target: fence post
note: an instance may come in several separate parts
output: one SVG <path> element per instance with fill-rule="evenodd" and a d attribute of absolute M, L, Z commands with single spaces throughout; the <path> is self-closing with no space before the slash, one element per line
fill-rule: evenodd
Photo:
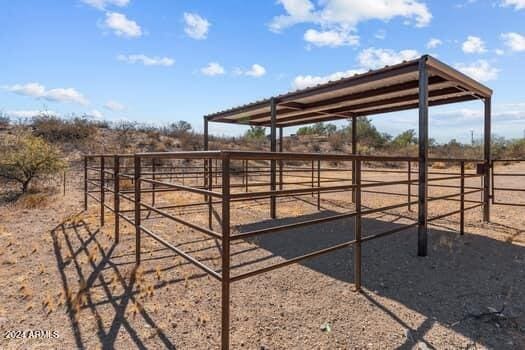
<path fill-rule="evenodd" d="M 357 159 L 355 161 L 355 192 L 355 205 L 356 215 L 354 219 L 354 233 L 355 237 L 354 254 L 354 275 L 355 291 L 360 291 L 361 287 L 361 227 L 361 164 L 361 160 Z"/>
<path fill-rule="evenodd" d="M 465 207 L 464 208 L 465 187 L 465 177 L 464 179 L 465 171 L 465 166 L 464 161 L 461 161 L 461 165 L 460 188 L 460 194 L 461 192 L 460 201 L 460 235 L 464 235 L 464 213 Z"/>
<path fill-rule="evenodd" d="M 494 181 L 495 177 L 494 172 L 495 172 L 494 168 L 495 164 L 494 160 L 491 160 L 490 164 L 491 182 L 491 196 L 490 194 L 492 204 L 494 205 L 495 203 L 495 195 L 494 191 L 495 185 Z"/>
<path fill-rule="evenodd" d="M 152 169 L 152 179 L 155 180 L 156 178 L 156 169 L 155 158 L 152 158 L 151 171 Z M 152 185 L 152 206 L 155 206 L 156 194 L 156 185 L 154 182 Z"/>
<path fill-rule="evenodd" d="M 319 212 L 320 208 L 320 196 L 321 192 L 320 189 L 321 185 L 320 174 L 320 160 L 317 160 L 317 185 L 318 189 L 317 194 L 317 209 Z"/>
<path fill-rule="evenodd" d="M 134 206 L 135 218 L 136 250 L 136 263 L 137 267 L 140 264 L 141 256 L 140 250 L 141 246 L 141 180 L 141 160 L 140 156 L 136 155 L 134 157 L 134 181 L 135 179 L 134 188 L 134 196 L 135 201 Z"/>
<path fill-rule="evenodd" d="M 114 158 L 114 218 L 115 222 L 114 223 L 115 227 L 114 231 L 115 237 L 115 242 L 118 243 L 119 241 L 119 233 L 120 229 L 119 225 L 120 219 L 119 215 L 120 209 L 120 159 L 118 155 L 115 155 Z"/>
<path fill-rule="evenodd" d="M 88 156 L 85 155 L 84 158 L 84 210 L 87 211 L 88 207 Z"/>
<path fill-rule="evenodd" d="M 64 168 L 63 173 L 63 196 L 67 195 L 66 194 L 66 171 Z"/>
<path fill-rule="evenodd" d="M 411 162 L 409 159 L 408 164 L 408 184 L 407 188 L 408 198 L 408 209 L 411 213 L 412 210 L 412 208 L 411 201 L 412 203 L 411 197 L 412 199 L 411 192 Z"/>
<path fill-rule="evenodd" d="M 311 195 L 313 198 L 314 194 L 313 188 L 314 186 L 314 160 L 312 160 L 311 165 L 311 186 L 312 190 Z"/>
<path fill-rule="evenodd" d="M 222 244 L 222 272 L 221 280 L 222 284 L 221 303 L 222 322 L 221 329 L 221 350 L 227 350 L 229 347 L 230 315 L 230 159 L 228 154 L 225 154 L 222 159 Z"/>
<path fill-rule="evenodd" d="M 213 165 L 211 157 L 208 161 L 209 165 L 208 180 L 208 190 L 211 191 L 213 190 Z M 212 204 L 213 198 L 212 196 L 208 196 L 208 223 L 209 229 L 212 229 L 212 214 L 213 208 Z"/>
<path fill-rule="evenodd" d="M 105 216 L 104 218 L 105 209 L 104 204 L 105 206 L 105 160 L 104 156 L 100 156 L 100 225 L 104 227 L 105 221 Z"/>

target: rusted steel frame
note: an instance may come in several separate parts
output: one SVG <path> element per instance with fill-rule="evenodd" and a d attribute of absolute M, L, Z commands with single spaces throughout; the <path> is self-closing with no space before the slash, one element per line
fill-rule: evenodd
<path fill-rule="evenodd" d="M 134 168 L 135 192 L 134 197 L 135 213 L 135 240 L 136 266 L 140 265 L 141 257 L 141 209 L 140 211 L 141 205 L 141 156 L 135 154 L 134 161 Z"/>
<path fill-rule="evenodd" d="M 279 196 L 297 194 L 309 194 L 313 191 L 321 190 L 322 191 L 336 190 L 345 189 L 351 189 L 354 185 L 342 185 L 340 186 L 333 186 L 317 188 L 308 188 L 290 189 L 279 191 L 280 190 L 272 191 L 268 191 L 241 193 L 232 193 L 230 198 L 237 199 L 241 198 L 246 199 L 257 198 L 261 196 Z"/>
<path fill-rule="evenodd" d="M 270 140 L 271 152 L 276 154 L 276 129 L 277 107 L 277 102 L 273 97 L 270 101 L 271 126 Z M 276 190 L 276 162 L 275 158 L 270 160 L 271 174 L 270 173 L 271 179 L 270 191 L 275 192 Z M 272 195 L 270 198 L 270 216 L 272 219 L 276 218 L 276 197 Z"/>
<path fill-rule="evenodd" d="M 385 191 L 364 190 L 360 191 L 363 193 L 369 193 L 380 194 L 396 196 L 406 196 L 407 198 L 407 207 L 408 205 L 411 197 L 418 197 L 415 195 L 410 195 L 410 197 L 405 193 L 383 192 Z"/>
<path fill-rule="evenodd" d="M 119 217 L 124 219 L 125 220 L 133 226 L 135 225 L 134 221 L 123 214 L 122 215 L 122 210 L 118 215 Z"/>
<path fill-rule="evenodd" d="M 458 186 L 454 185 L 450 185 L 434 184 L 430 184 L 427 186 L 431 187 L 448 188 L 458 188 Z M 466 186 L 463 188 L 468 189 L 475 189 L 479 190 L 479 187 L 470 186 Z M 466 178 L 468 177 L 463 177 Z"/>
<path fill-rule="evenodd" d="M 523 192 L 525 191 L 525 189 L 509 188 L 505 188 L 495 187 L 494 190 L 506 191 L 510 191 Z"/>
<path fill-rule="evenodd" d="M 215 238 L 221 238 L 221 235 L 213 230 L 202 227 L 185 220 L 159 209 L 145 203 L 141 203 L 141 206 L 157 213 L 158 214 L 177 222 L 184 225 L 196 230 L 202 233 L 204 233 L 211 236 Z"/>
<path fill-rule="evenodd" d="M 114 193 L 114 189 L 112 189 L 109 187 L 105 186 L 104 189 L 104 191 L 111 192 L 109 193 Z"/>
<path fill-rule="evenodd" d="M 305 153 L 291 152 L 273 153 L 269 152 L 251 151 L 222 151 L 223 154 L 228 154 L 232 160 L 248 159 L 251 160 L 290 160 L 299 161 L 297 160 L 308 161 L 319 159 L 325 161 L 337 160 L 342 161 L 349 161 L 353 159 L 359 159 L 363 161 L 409 161 L 407 160 L 417 161 L 417 157 L 408 157 L 374 156 L 360 155 L 338 154 Z"/>
<path fill-rule="evenodd" d="M 411 168 L 411 161 L 408 161 L 408 170 L 407 175 L 409 183 L 407 185 L 407 197 L 408 211 L 412 212 L 412 208 L 411 203 L 410 205 L 412 195 L 411 192 L 411 185 L 412 187 L 411 180 L 412 180 L 411 177 L 412 173 Z"/>
<path fill-rule="evenodd" d="M 93 199 L 100 203 L 101 202 L 99 198 L 93 195 L 92 192 L 88 192 L 87 195 Z"/>
<path fill-rule="evenodd" d="M 114 234 L 115 242 L 118 243 L 120 235 L 120 215 L 119 217 L 120 209 L 120 176 L 119 178 L 120 170 L 120 159 L 118 155 L 115 154 L 113 163 L 114 167 L 113 171 L 115 179 L 114 180 L 114 214 L 115 212 L 114 219 Z"/>
<path fill-rule="evenodd" d="M 464 227 L 465 227 L 464 223 L 465 201 L 465 176 L 464 178 L 465 172 L 465 163 L 461 161 L 460 168 L 461 177 L 460 182 L 460 189 L 461 193 L 460 200 L 460 235 L 464 235 Z"/>
<path fill-rule="evenodd" d="M 100 225 L 104 227 L 105 221 L 105 212 L 104 208 L 105 196 L 105 174 L 104 170 L 105 166 L 105 159 L 104 157 L 100 157 L 100 192 Z"/>
<path fill-rule="evenodd" d="M 168 187 L 171 187 L 183 190 L 185 191 L 208 195 L 215 197 L 219 197 L 222 195 L 219 193 L 194 187 L 187 186 L 170 183 L 163 182 L 155 180 L 149 179 L 143 179 L 140 181 L 152 184 L 156 184 Z"/>
<path fill-rule="evenodd" d="M 202 159 L 206 158 L 219 159 L 223 156 L 224 151 L 185 151 L 183 152 L 156 152 L 136 153 L 135 155 L 139 156 L 142 158 L 152 158 L 150 157 L 158 158 L 187 159 Z"/>
<path fill-rule="evenodd" d="M 282 190 L 283 188 L 283 160 L 279 160 L 279 190 Z M 283 129 L 281 126 L 279 129 L 279 152 L 282 153 L 283 151 Z"/>
<path fill-rule="evenodd" d="M 514 176 L 518 177 L 525 176 L 525 173 L 493 173 L 493 175 L 498 176 Z"/>
<path fill-rule="evenodd" d="M 321 175 L 320 160 L 317 160 L 317 187 L 320 188 L 321 186 Z M 317 210 L 320 210 L 321 208 L 320 201 L 321 203 L 321 193 L 319 189 L 317 192 Z"/>
<path fill-rule="evenodd" d="M 189 262 L 198 267 L 202 270 L 218 280 L 222 280 L 220 274 L 208 266 L 199 261 L 166 240 L 150 230 L 144 226 L 140 226 L 140 230 L 166 247 L 185 259 Z"/>
<path fill-rule="evenodd" d="M 419 99 L 418 103 L 419 119 L 418 127 L 419 125 L 418 160 L 418 172 L 419 170 L 418 181 L 418 256 L 427 256 L 427 235 L 428 203 L 427 201 L 428 191 L 428 114 L 429 99 L 428 92 L 428 78 L 427 57 L 425 56 L 418 61 L 419 81 Z"/>
<path fill-rule="evenodd" d="M 362 224 L 361 219 L 362 215 L 361 200 L 361 161 L 356 159 L 355 164 L 355 175 L 356 173 L 355 183 L 356 187 L 354 188 L 355 192 L 355 207 L 356 215 L 354 219 L 354 238 L 356 242 L 354 246 L 354 286 L 356 291 L 359 291 L 361 288 L 361 262 L 362 258 L 361 245 L 361 234 Z"/>
<path fill-rule="evenodd" d="M 451 212 L 439 215 L 428 219 L 429 222 L 432 221 L 444 218 L 450 216 L 458 214 L 462 212 L 462 210 L 460 209 Z M 479 207 L 483 205 L 483 203 L 481 203 L 464 209 L 463 211 L 465 211 Z"/>
<path fill-rule="evenodd" d="M 129 179 L 134 179 L 134 175 L 130 174 L 119 174 L 120 177 L 131 178 Z"/>
<path fill-rule="evenodd" d="M 156 194 L 155 195 L 156 186 L 157 186 L 156 184 L 152 184 L 151 189 L 152 189 L 151 194 L 152 194 L 151 201 L 151 205 L 154 206 L 155 206 Z M 153 180 L 156 180 L 156 173 L 155 162 L 155 158 L 152 158 L 151 161 L 151 165 L 152 173 L 151 175 Z M 142 175 L 144 176 L 148 176 L 147 175 L 143 173 Z"/>
<path fill-rule="evenodd" d="M 462 193 L 460 192 L 461 193 L 456 193 L 452 194 L 444 195 L 436 197 L 428 197 L 428 201 L 444 200 L 455 197 L 461 196 Z M 466 195 L 479 192 L 480 190 L 478 189 L 476 190 L 475 190 L 464 192 L 465 196 Z"/>
<path fill-rule="evenodd" d="M 513 203 L 499 202 L 494 203 L 497 205 L 512 206 L 525 206 L 525 203 Z"/>
<path fill-rule="evenodd" d="M 126 195 L 121 192 L 120 193 L 120 197 L 125 199 L 133 203 L 135 203 L 136 202 L 134 198 Z M 135 210 L 134 208 L 133 210 Z"/>
<path fill-rule="evenodd" d="M 87 170 L 90 171 L 96 171 L 98 174 L 101 170 L 100 169 L 100 167 L 87 167 Z"/>
<path fill-rule="evenodd" d="M 406 230 L 417 226 L 419 224 L 416 222 L 411 224 L 410 224 L 390 230 L 375 234 L 369 235 L 366 236 L 361 239 L 361 242 L 364 242 L 372 240 L 386 236 Z"/>
<path fill-rule="evenodd" d="M 210 196 L 208 196 L 208 201 L 207 199 L 208 205 L 208 225 L 210 230 L 212 229 L 213 225 L 212 218 L 213 220 L 213 202 L 212 204 L 213 198 Z M 212 161 L 210 158 L 208 161 L 208 191 L 213 191 L 213 166 Z"/>
<path fill-rule="evenodd" d="M 485 222 L 490 222 L 490 181 L 491 149 L 491 97 L 485 97 L 484 104 L 484 180 L 483 184 L 484 192 L 484 197 L 483 218 Z"/>
<path fill-rule="evenodd" d="M 225 155 L 222 159 L 222 235 L 221 278 L 221 346 L 222 350 L 226 350 L 229 349 L 230 315 L 230 284 L 232 280 L 230 274 L 230 159 L 228 155 Z"/>
<path fill-rule="evenodd" d="M 89 157 L 85 156 L 83 158 L 84 170 L 83 168 L 84 178 L 84 211 L 87 211 L 88 207 L 88 170 L 88 158 Z"/>
<path fill-rule="evenodd" d="M 313 192 L 314 186 L 314 160 L 312 160 L 311 163 L 311 186 L 312 190 L 311 194 L 312 198 L 314 195 L 314 190 Z"/>
<path fill-rule="evenodd" d="M 104 207 L 108 209 L 109 211 L 114 212 L 114 208 L 112 207 L 108 204 L 104 203 Z"/>

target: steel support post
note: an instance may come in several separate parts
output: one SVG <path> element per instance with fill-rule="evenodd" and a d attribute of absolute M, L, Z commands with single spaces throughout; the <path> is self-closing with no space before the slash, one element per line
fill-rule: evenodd
<path fill-rule="evenodd" d="M 136 155 L 134 157 L 134 197 L 135 202 L 134 205 L 135 223 L 135 227 L 136 241 L 135 239 L 136 247 L 136 266 L 140 265 L 141 257 L 141 251 L 140 253 L 141 245 L 141 157 Z"/>
<path fill-rule="evenodd" d="M 276 152 L 276 124 L 277 104 L 275 98 L 270 99 L 271 121 L 271 141 L 270 139 L 271 152 Z M 271 171 L 271 191 L 276 191 L 276 163 L 275 159 L 270 161 Z M 272 194 L 270 198 L 270 216 L 272 219 L 276 218 L 276 197 Z"/>
<path fill-rule="evenodd" d="M 120 159 L 118 155 L 115 155 L 114 158 L 114 228 L 115 242 L 118 243 L 119 239 L 120 225 L 119 227 L 120 218 L 119 214 L 120 210 Z"/>
<path fill-rule="evenodd" d="M 418 156 L 419 166 L 418 199 L 418 256 L 427 256 L 427 244 L 428 194 L 428 72 L 426 62 L 428 57 L 424 56 L 419 60 L 419 149 Z"/>
<path fill-rule="evenodd" d="M 483 198 L 484 202 L 483 207 L 483 218 L 485 222 L 490 222 L 490 176 L 491 168 L 490 170 L 491 160 L 491 97 L 487 97 L 484 101 L 484 174 L 483 191 L 484 195 Z"/>
<path fill-rule="evenodd" d="M 221 302 L 222 325 L 221 326 L 221 349 L 225 350 L 229 349 L 230 315 L 230 160 L 227 154 L 222 160 L 222 243 L 222 276 L 221 281 L 222 285 Z"/>
<path fill-rule="evenodd" d="M 361 209 L 361 160 L 355 160 L 355 205 L 356 215 L 354 219 L 354 237 L 355 241 L 354 250 L 354 275 L 355 291 L 360 291 L 361 287 L 361 260 L 362 256 L 361 251 Z"/>
<path fill-rule="evenodd" d="M 105 160 L 104 156 L 100 156 L 100 225 L 104 227 L 105 221 L 105 189 Z"/>

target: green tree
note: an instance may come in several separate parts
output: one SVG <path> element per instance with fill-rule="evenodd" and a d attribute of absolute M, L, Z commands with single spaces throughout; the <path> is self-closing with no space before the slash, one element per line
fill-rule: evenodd
<path fill-rule="evenodd" d="M 252 140 L 261 140 L 265 138 L 265 128 L 260 126 L 250 126 L 250 129 L 245 132 L 245 138 Z"/>
<path fill-rule="evenodd" d="M 55 146 L 45 141 L 43 138 L 34 136 L 27 134 L 12 137 L 5 142 L 1 147 L 1 153 L 5 155 L 0 159 L 0 176 L 16 182 L 20 184 L 23 193 L 27 192 L 30 182 L 36 178 L 40 178 L 55 174 L 65 169 L 66 164 L 61 158 L 59 149 Z"/>
<path fill-rule="evenodd" d="M 418 143 L 417 142 L 417 138 L 414 129 L 410 129 L 403 132 L 398 135 L 392 140 L 392 144 L 399 147 L 406 147 L 410 145 Z"/>

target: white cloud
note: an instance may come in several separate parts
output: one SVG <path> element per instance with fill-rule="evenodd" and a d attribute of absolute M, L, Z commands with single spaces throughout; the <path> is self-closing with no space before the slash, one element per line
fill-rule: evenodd
<path fill-rule="evenodd" d="M 234 70 L 234 74 L 239 75 L 244 75 L 259 78 L 257 77 L 261 77 L 266 74 L 266 68 L 258 64 L 253 64 L 250 69 L 244 70 L 246 69 L 239 68 L 235 68 Z"/>
<path fill-rule="evenodd" d="M 201 69 L 201 73 L 208 76 L 212 76 L 221 75 L 225 74 L 225 70 L 219 63 L 215 62 L 211 62 L 206 66 L 202 68 Z"/>
<path fill-rule="evenodd" d="M 441 40 L 437 38 L 432 38 L 427 42 L 426 47 L 428 49 L 433 49 L 443 44 L 442 40 Z"/>
<path fill-rule="evenodd" d="M 331 81 L 339 80 L 339 79 L 351 76 L 355 74 L 359 74 L 364 72 L 364 70 L 358 69 L 352 69 L 346 71 L 340 72 L 336 72 L 332 74 L 324 76 L 300 75 L 294 78 L 292 85 L 294 89 L 302 89 L 308 87 L 313 86 Z"/>
<path fill-rule="evenodd" d="M 514 32 L 507 32 L 509 33 L 505 33 L 501 34 L 501 37 L 504 42 L 505 45 L 513 51 L 525 51 L 525 36 L 519 34 Z"/>
<path fill-rule="evenodd" d="M 316 46 L 322 47 L 323 46 L 335 47 L 344 46 L 355 46 L 359 44 L 359 36 L 352 34 L 348 31 L 342 30 L 332 30 L 318 31 L 314 29 L 308 29 L 304 34 L 304 40 Z"/>
<path fill-rule="evenodd" d="M 485 44 L 481 38 L 474 36 L 468 36 L 466 41 L 462 43 L 462 48 L 463 52 L 468 53 L 481 53 L 486 52 Z"/>
<path fill-rule="evenodd" d="M 146 66 L 172 66 L 175 62 L 175 60 L 169 57 L 157 57 L 159 56 L 151 57 L 141 54 L 121 55 L 123 54 L 117 56 L 117 60 L 133 64 L 140 63 Z"/>
<path fill-rule="evenodd" d="M 414 59 L 421 55 L 415 50 L 410 49 L 398 51 L 398 52 L 389 49 L 373 48 L 369 48 L 360 52 L 358 56 L 358 61 L 361 67 L 369 69 L 375 69 L 383 67 L 387 65 L 391 65 L 403 62 L 402 61 Z"/>
<path fill-rule="evenodd" d="M 262 66 L 258 64 L 253 64 L 250 69 L 245 72 L 244 74 L 248 76 L 256 77 L 260 77 L 266 74 L 266 69 Z"/>
<path fill-rule="evenodd" d="M 105 108 L 112 111 L 121 111 L 125 110 L 125 106 L 122 104 L 118 102 L 113 100 L 108 100 L 104 105 Z"/>
<path fill-rule="evenodd" d="M 503 0 L 502 2 L 502 6 L 513 6 L 515 10 L 525 9 L 525 0 Z"/>
<path fill-rule="evenodd" d="M 119 7 L 124 7 L 128 5 L 129 4 L 129 0 L 82 0 L 82 2 L 88 5 L 98 9 L 103 10 L 110 5 L 116 6 Z"/>
<path fill-rule="evenodd" d="M 185 29 L 186 34 L 192 38 L 199 40 L 206 39 L 209 28 L 211 24 L 210 24 L 208 20 L 195 13 L 184 13 Z"/>
<path fill-rule="evenodd" d="M 405 60 L 410 60 L 418 57 L 421 55 L 415 50 L 408 49 L 396 52 L 395 50 L 376 48 L 368 48 L 360 52 L 357 59 L 359 67 L 344 71 L 340 71 L 324 76 L 300 75 L 295 77 L 292 83 L 292 87 L 295 89 L 299 89 L 341 79 L 347 77 L 362 73 L 370 69 L 380 68 L 385 66 L 400 63 Z"/>
<path fill-rule="evenodd" d="M 417 0 L 377 0 L 372 2 L 359 0 L 328 0 L 318 1 L 319 5 L 317 8 L 312 1 L 308 0 L 277 0 L 284 8 L 286 14 L 275 16 L 269 25 L 270 30 L 277 32 L 299 23 L 313 23 L 321 26 L 324 31 L 333 29 L 346 31 L 355 30 L 359 23 L 369 20 L 380 20 L 387 21 L 397 17 L 402 17 L 408 20 L 413 20 L 416 26 L 420 27 L 428 25 L 432 16 L 425 4 Z"/>
<path fill-rule="evenodd" d="M 496 53 L 496 55 L 500 56 L 504 55 L 505 51 L 504 53 L 504 50 L 500 49 L 496 49 L 494 52 Z"/>
<path fill-rule="evenodd" d="M 455 65 L 456 68 L 472 78 L 483 82 L 497 79 L 500 70 L 496 68 L 491 66 L 489 62 L 485 60 L 479 60 L 475 62 L 470 64 L 460 63 Z"/>
<path fill-rule="evenodd" d="M 47 90 L 44 85 L 33 82 L 32 83 L 22 84 L 17 84 L 9 86 L 4 86 L 3 88 L 11 92 L 21 95 L 45 99 L 54 102 L 68 102 L 77 103 L 83 105 L 87 105 L 89 102 L 82 94 L 73 88 L 56 88 Z"/>
<path fill-rule="evenodd" d="M 123 14 L 115 12 L 107 12 L 106 15 L 105 24 L 108 28 L 112 29 L 117 36 L 127 37 L 129 38 L 140 37 L 142 34 L 142 30 L 140 26 L 134 21 L 129 19 Z"/>

